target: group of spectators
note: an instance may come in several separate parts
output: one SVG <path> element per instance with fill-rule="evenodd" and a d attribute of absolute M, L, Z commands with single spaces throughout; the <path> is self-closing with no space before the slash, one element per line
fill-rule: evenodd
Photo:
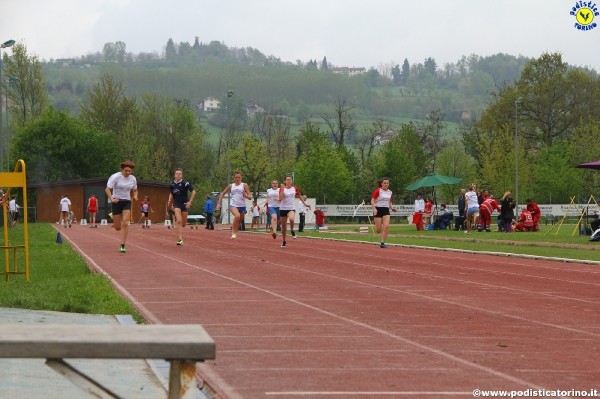
<path fill-rule="evenodd" d="M 492 215 L 496 210 L 498 213 L 497 231 L 508 233 L 514 231 L 539 231 L 539 221 L 541 217 L 541 211 L 537 203 L 531 199 L 526 199 L 526 206 L 523 207 L 518 217 L 515 215 L 516 201 L 512 198 L 512 194 L 509 190 L 504 193 L 500 200 L 496 199 L 486 191 L 476 191 L 476 185 L 472 184 L 468 187 L 468 191 L 462 188 L 458 198 L 458 206 L 459 214 L 455 221 L 455 230 L 464 230 L 466 234 L 470 234 L 470 231 L 476 229 L 480 232 L 485 231 L 490 233 L 492 222 Z"/>
<path fill-rule="evenodd" d="M 497 231 L 508 233 L 514 231 L 539 231 L 539 222 L 541 215 L 541 211 L 537 203 L 530 199 L 526 199 L 526 206 L 522 208 L 519 216 L 515 215 L 516 203 L 510 191 L 506 191 L 500 199 L 496 199 L 486 191 L 477 191 L 477 185 L 474 183 L 469 185 L 467 189 L 461 189 L 457 200 L 458 208 L 458 215 L 456 216 L 448 209 L 445 203 L 441 204 L 433 223 L 431 223 L 433 204 L 431 198 L 423 199 L 422 193 L 417 193 L 414 207 L 413 222 L 417 230 L 434 229 L 445 229 L 454 223 L 454 230 L 463 230 L 467 235 L 476 230 L 480 232 L 492 232 L 492 217 L 494 212 L 498 212 L 497 225 Z"/>

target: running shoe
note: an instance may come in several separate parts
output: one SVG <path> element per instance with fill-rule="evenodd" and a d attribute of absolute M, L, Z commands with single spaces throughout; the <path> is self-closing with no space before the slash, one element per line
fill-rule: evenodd
<path fill-rule="evenodd" d="M 275 239 L 276 239 L 277 235 L 274 231 L 272 234 L 272 238 Z"/>
<path fill-rule="evenodd" d="M 179 246 L 183 246 L 184 242 L 183 244 L 183 239 L 182 241 L 181 239 L 177 241 L 177 245 Z"/>
<path fill-rule="evenodd" d="M 283 241 L 281 245 L 281 248 L 286 248 L 286 241 Z"/>
<path fill-rule="evenodd" d="M 293 239 L 296 239 L 296 235 L 294 231 L 292 229 L 291 234 Z"/>
<path fill-rule="evenodd" d="M 124 244 L 121 244 L 120 247 L 120 252 L 122 253 L 126 253 L 127 251 Z"/>
<path fill-rule="evenodd" d="M 388 245 L 384 243 L 380 243 L 380 248 L 387 248 L 388 246 Z"/>
<path fill-rule="evenodd" d="M 237 237 L 237 236 L 234 232 L 231 236 L 231 239 L 236 239 Z"/>

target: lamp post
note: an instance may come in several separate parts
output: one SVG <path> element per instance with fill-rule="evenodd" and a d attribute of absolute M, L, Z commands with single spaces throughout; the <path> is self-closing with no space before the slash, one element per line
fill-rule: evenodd
<path fill-rule="evenodd" d="M 230 111 L 231 113 L 230 100 L 234 94 L 233 90 L 227 90 L 227 104 L 226 108 L 227 114 L 227 132 L 226 136 L 227 144 L 227 184 L 231 183 L 231 158 L 230 154 L 231 138 L 231 118 Z M 231 200 L 231 190 L 228 194 L 228 209 L 230 208 Z M 231 224 L 231 212 L 227 212 L 228 220 L 228 224 Z"/>
<path fill-rule="evenodd" d="M 0 45 L 0 105 L 1 103 L 2 95 L 1 91 L 2 73 L 2 64 L 3 58 L 1 49 L 7 48 L 12 46 L 15 44 L 15 40 L 8 40 Z M 4 137 L 2 129 L 2 113 L 0 108 L 0 171 L 2 171 L 4 162 L 3 163 L 4 143 Z"/>
<path fill-rule="evenodd" d="M 518 145 L 518 105 L 522 103 L 522 98 L 520 97 L 515 100 L 515 186 L 516 208 L 516 212 L 518 215 L 519 199 L 519 184 L 518 163 L 519 154 Z"/>

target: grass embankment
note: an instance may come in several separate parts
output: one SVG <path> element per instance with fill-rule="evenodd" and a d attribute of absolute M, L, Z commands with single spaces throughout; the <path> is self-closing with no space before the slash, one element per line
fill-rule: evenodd
<path fill-rule="evenodd" d="M 30 281 L 26 283 L 24 275 L 11 275 L 9 282 L 0 281 L 0 306 L 4 307 L 95 314 L 131 314 L 138 323 L 144 321 L 131 304 L 118 294 L 105 276 L 91 272 L 82 258 L 66 243 L 56 244 L 56 231 L 49 223 L 29 224 L 30 264 Z M 14 229 L 9 230 L 10 245 L 18 245 L 23 243 L 23 226 L 19 225 Z M 19 270 L 24 271 L 24 261 L 23 250 L 18 250 Z M 0 257 L 4 265 L 4 251 Z"/>
<path fill-rule="evenodd" d="M 501 232 L 473 232 L 468 236 L 461 231 L 447 230 L 423 231 L 416 231 L 415 225 L 392 225 L 390 229 L 387 242 L 393 244 L 400 244 L 439 248 L 451 248 L 461 250 L 495 252 L 518 254 L 546 257 L 574 259 L 585 261 L 600 261 L 600 242 L 589 242 L 589 236 L 581 235 L 574 225 L 565 224 L 561 226 L 542 225 L 539 232 L 515 232 L 508 234 Z M 327 233 L 319 233 L 311 229 L 305 230 L 304 235 L 349 240 L 356 240 L 372 242 L 380 242 L 380 234 L 373 234 L 371 227 L 368 233 L 359 233 L 359 226 L 329 225 Z"/>

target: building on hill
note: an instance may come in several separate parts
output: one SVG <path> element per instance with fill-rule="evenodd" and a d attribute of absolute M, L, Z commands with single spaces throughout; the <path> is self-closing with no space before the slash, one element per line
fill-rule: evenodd
<path fill-rule="evenodd" d="M 203 112 L 211 112 L 217 110 L 220 106 L 220 101 L 217 99 L 213 97 L 207 97 L 202 102 L 200 107 Z"/>
<path fill-rule="evenodd" d="M 333 67 L 333 68 L 328 69 L 334 73 L 340 74 L 344 74 L 349 76 L 353 76 L 362 74 L 366 72 L 366 68 L 362 67 Z"/>
<path fill-rule="evenodd" d="M 245 106 L 247 115 L 250 116 L 250 117 L 259 112 L 265 112 L 264 108 L 259 105 L 254 101 L 250 101 L 245 104 Z"/>
<path fill-rule="evenodd" d="M 375 137 L 373 141 L 373 145 L 382 145 L 386 144 L 389 140 L 397 134 L 398 133 L 392 130 L 389 130 L 376 136 Z"/>

